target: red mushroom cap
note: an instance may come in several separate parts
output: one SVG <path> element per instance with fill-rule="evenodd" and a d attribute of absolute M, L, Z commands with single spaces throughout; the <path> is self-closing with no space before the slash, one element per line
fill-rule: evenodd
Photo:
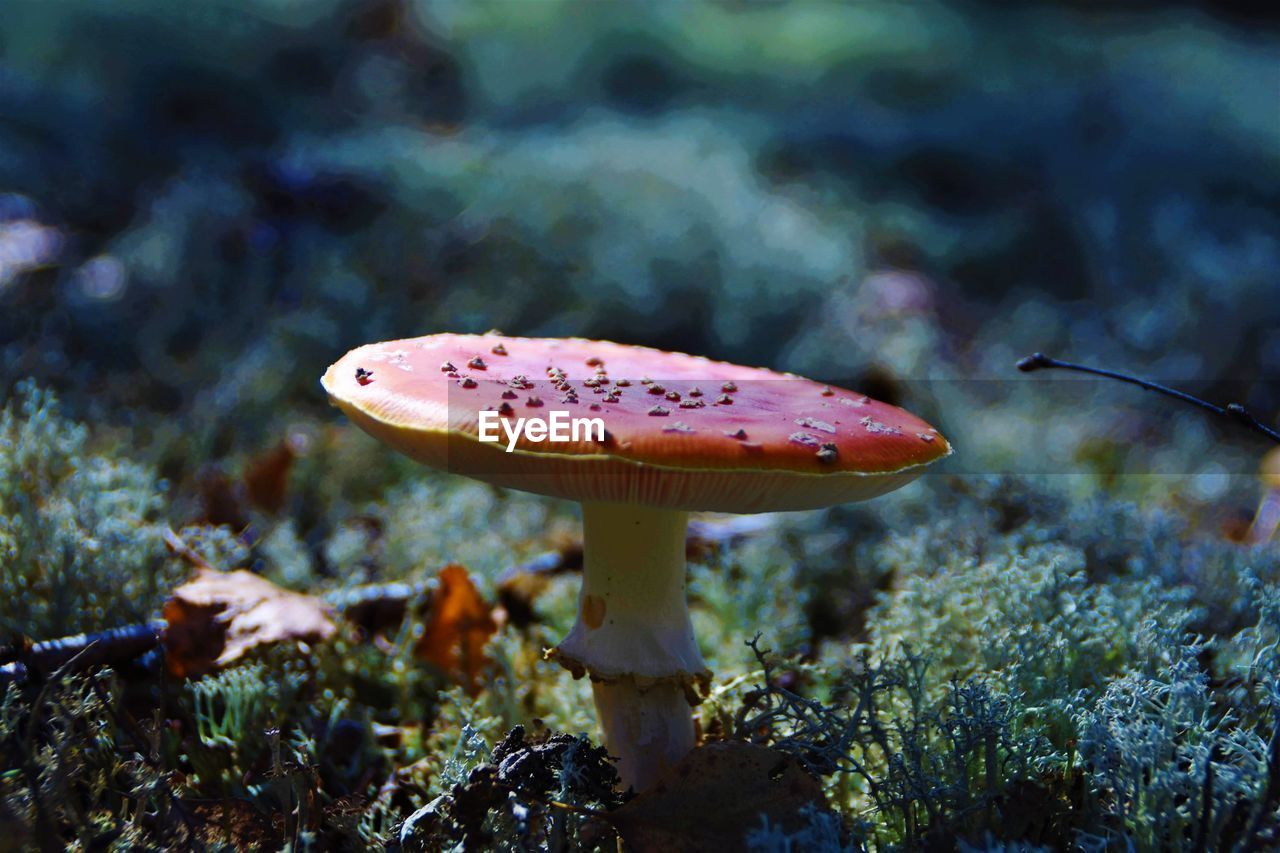
<path fill-rule="evenodd" d="M 856 393 L 791 375 L 641 347 L 578 339 L 530 339 L 498 335 L 439 335 L 359 346 L 330 367 L 321 381 L 333 402 L 367 432 L 422 463 L 503 486 L 581 501 L 628 502 L 675 509 L 755 512 L 813 508 L 874 497 L 913 480 L 927 464 L 951 453 L 950 445 L 931 425 L 902 410 Z M 480 414 L 488 408 L 511 422 L 564 410 L 570 418 L 601 418 L 607 432 L 604 440 L 532 442 L 522 436 L 509 454 L 503 430 L 498 443 L 480 442 Z"/>

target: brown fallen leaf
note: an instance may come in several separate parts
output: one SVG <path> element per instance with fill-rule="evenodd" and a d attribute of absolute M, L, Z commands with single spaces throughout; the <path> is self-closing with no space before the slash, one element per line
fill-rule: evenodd
<path fill-rule="evenodd" d="M 247 570 L 223 572 L 202 567 L 192 580 L 177 588 L 163 607 L 166 668 L 174 677 L 193 677 L 233 662 L 257 647 L 283 642 L 316 642 L 330 638 L 336 629 L 325 604 L 317 598 L 285 590 Z"/>
<path fill-rule="evenodd" d="M 217 846 L 230 840 L 236 849 L 249 850 L 280 849 L 284 840 L 280 827 L 275 826 L 270 816 L 262 813 L 246 800 L 228 798 L 224 800 L 211 800 L 183 804 L 191 812 L 197 841 L 205 845 Z"/>
<path fill-rule="evenodd" d="M 550 578 L 563 573 L 582 570 L 583 549 L 581 543 L 565 542 L 554 550 L 542 553 L 519 565 L 507 569 L 498 580 L 497 587 L 498 602 L 510 623 L 517 628 L 523 629 L 537 620 L 533 602 L 549 587 Z"/>
<path fill-rule="evenodd" d="M 439 574 L 439 587 L 432 597 L 424 633 L 415 646 L 415 655 L 420 659 L 428 661 L 456 678 L 473 694 L 479 690 L 478 677 L 486 661 L 482 650 L 499 627 L 491 609 L 471 581 L 465 568 L 455 563 L 444 567 Z"/>
<path fill-rule="evenodd" d="M 801 810 L 807 806 L 829 812 L 820 784 L 792 756 L 766 747 L 737 741 L 709 743 L 693 750 L 656 785 L 619 808 L 601 816 L 614 827 L 629 847 L 639 853 L 746 849 L 745 834 L 762 826 L 762 815 L 768 818 L 770 824 L 792 832 L 808 822 Z"/>
<path fill-rule="evenodd" d="M 237 531 L 243 530 L 248 524 L 248 517 L 244 510 L 242 496 L 233 480 L 217 465 L 210 465 L 201 470 L 197 475 L 197 486 L 202 510 L 198 520 L 213 526 L 227 526 Z"/>
<path fill-rule="evenodd" d="M 255 507 L 268 513 L 278 513 L 284 506 L 286 500 L 290 473 L 295 461 L 306 452 L 309 440 L 305 433 L 293 432 L 270 449 L 257 456 L 246 465 L 242 477 L 249 500 Z"/>

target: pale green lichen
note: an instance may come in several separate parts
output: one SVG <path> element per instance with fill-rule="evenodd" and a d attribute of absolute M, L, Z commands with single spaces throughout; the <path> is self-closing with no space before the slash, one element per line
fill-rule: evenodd
<path fill-rule="evenodd" d="M 40 640 L 147 619 L 184 571 L 166 553 L 163 539 L 165 498 L 164 484 L 146 466 L 94 452 L 89 446 L 89 429 L 64 417 L 53 394 L 25 382 L 0 413 L 0 599 L 23 602 L 22 608 L 0 608 L 0 633 L 21 632 Z"/>

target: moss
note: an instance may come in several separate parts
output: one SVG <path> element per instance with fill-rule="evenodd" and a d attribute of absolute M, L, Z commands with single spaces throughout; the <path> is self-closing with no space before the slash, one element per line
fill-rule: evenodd
<path fill-rule="evenodd" d="M 64 417 L 53 394 L 26 382 L 0 413 L 0 595 L 7 601 L 24 601 L 22 609 L 6 608 L 0 613 L 0 632 L 25 634 L 40 639 L 105 628 L 148 618 L 185 571 L 166 554 L 163 540 L 166 499 L 164 484 L 144 465 L 90 451 L 87 428 Z"/>
<path fill-rule="evenodd" d="M 704 731 L 713 736 L 742 736 L 791 752 L 822 777 L 844 823 L 837 839 L 864 846 L 912 848 L 952 837 L 974 848 L 1128 842 L 1142 849 L 1212 839 L 1270 838 L 1275 830 L 1265 813 L 1239 804 L 1266 801 L 1277 698 L 1279 609 L 1270 571 L 1239 570 L 1231 628 L 1206 645 L 1193 638 L 1194 625 L 1206 623 L 1201 602 L 1218 593 L 1185 571 L 1151 572 L 1156 552 L 1163 566 L 1233 565 L 1214 544 L 1190 540 L 1167 543 L 1164 517 L 1131 512 L 1119 504 L 1077 504 L 1063 525 L 1062 508 L 1072 504 L 1034 484 L 1013 479 L 939 491 L 930 488 L 887 501 L 882 512 L 859 509 L 773 519 L 766 533 L 706 550 L 691 568 L 691 600 L 701 642 L 718 678 L 700 714 Z M 579 827 L 533 801 L 492 798 L 493 751 L 515 725 L 527 725 L 532 744 L 594 731 L 588 684 L 541 658 L 573 619 L 578 581 L 572 574 L 550 577 L 533 600 L 533 622 L 507 626 L 491 642 L 484 687 L 474 698 L 411 653 L 422 627 L 419 607 L 385 639 L 372 644 L 346 626 L 335 641 L 300 655 L 295 649 L 272 649 L 207 679 L 181 687 L 139 672 L 55 677 L 48 685 L 10 686 L 0 704 L 0 747 L 15 770 L 3 776 L 5 813 L 33 838 L 44 821 L 59 838 L 129 838 L 133 844 L 178 843 L 191 832 L 216 843 L 283 843 L 285 834 L 343 841 L 361 848 L 400 838 L 453 838 L 484 832 L 493 845 L 547 838 Z M 481 581 L 489 591 L 503 568 L 548 545 L 547 528 L 575 523 L 571 513 L 533 499 L 434 478 L 394 487 L 368 507 L 380 520 L 330 535 L 324 565 L 345 567 L 339 576 L 421 577 L 420 566 L 461 552 L 482 569 Z M 183 537 L 210 560 L 259 562 L 268 572 L 308 564 L 317 551 L 279 529 L 256 541 L 220 528 L 185 527 Z M 62 420 L 33 456 L 21 456 L 56 491 L 85 456 L 85 434 Z M 863 588 L 865 632 L 831 634 L 815 602 L 832 596 L 833 584 Z M 789 843 L 770 825 L 752 831 L 759 849 Z M 743 643 L 762 629 L 780 655 L 759 655 Z M 208 801 L 251 803 L 250 812 L 207 811 Z M 801 834 L 826 845 L 832 828 L 818 821 Z M 570 796 L 557 769 L 542 797 Z M 291 575 L 304 588 L 333 582 L 311 571 Z M 1117 541 L 1105 519 L 1121 518 L 1130 536 Z M 150 822 L 138 822 L 129 803 L 146 802 Z M 27 420 L 11 416 L 5 428 L 17 431 Z"/>

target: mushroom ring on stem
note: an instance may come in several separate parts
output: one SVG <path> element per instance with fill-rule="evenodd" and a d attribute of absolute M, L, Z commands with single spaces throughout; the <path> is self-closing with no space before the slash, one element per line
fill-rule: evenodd
<path fill-rule="evenodd" d="M 579 677 L 590 676 L 603 738 L 624 783 L 644 791 L 696 744 L 692 708 L 705 696 L 711 677 L 695 641 L 686 601 L 685 537 L 689 511 L 748 513 L 811 509 L 876 497 L 912 481 L 927 464 L 951 453 L 950 444 L 930 425 L 899 408 L 789 374 L 634 346 L 587 340 L 514 338 L 492 333 L 484 335 L 445 334 L 367 345 L 351 351 L 330 367 L 321 381 L 332 402 L 366 432 L 422 463 L 489 483 L 580 502 L 584 527 L 584 571 L 576 624 L 557 648 L 547 653 Z"/>

